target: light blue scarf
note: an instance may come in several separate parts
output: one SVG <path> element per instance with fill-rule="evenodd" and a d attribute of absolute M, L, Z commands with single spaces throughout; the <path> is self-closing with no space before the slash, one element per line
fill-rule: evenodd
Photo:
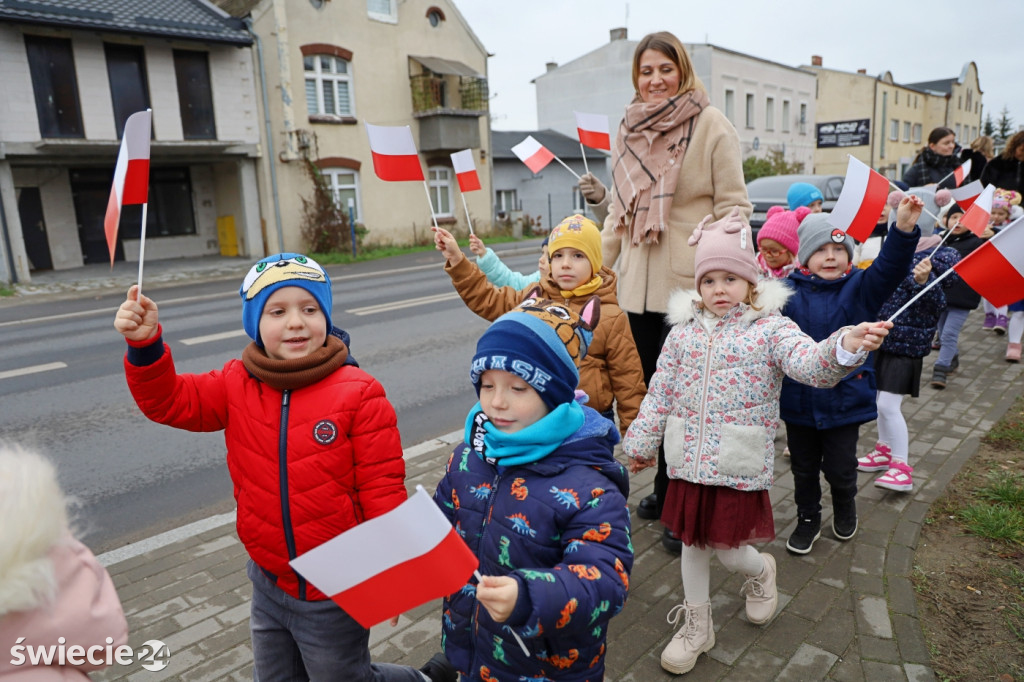
<path fill-rule="evenodd" d="M 505 433 L 497 429 L 484 414 L 479 402 L 468 412 L 464 434 L 465 442 L 484 459 L 502 466 L 513 466 L 538 461 L 552 452 L 584 424 L 585 418 L 582 406 L 576 400 L 559 405 L 540 420 L 514 433 Z"/>

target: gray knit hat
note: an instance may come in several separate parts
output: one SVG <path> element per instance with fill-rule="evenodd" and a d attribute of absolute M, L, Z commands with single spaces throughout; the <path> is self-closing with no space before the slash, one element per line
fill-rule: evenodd
<path fill-rule="evenodd" d="M 805 267 L 812 254 L 824 245 L 830 242 L 844 245 L 850 259 L 853 258 L 854 241 L 851 237 L 841 230 L 834 228 L 829 224 L 830 214 L 826 213 L 812 213 L 804 218 L 798 228 L 799 250 L 798 259 L 800 264 Z"/>

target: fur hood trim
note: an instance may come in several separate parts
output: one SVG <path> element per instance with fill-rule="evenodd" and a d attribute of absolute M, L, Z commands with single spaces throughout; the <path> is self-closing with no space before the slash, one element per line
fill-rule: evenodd
<path fill-rule="evenodd" d="M 780 311 L 788 300 L 794 293 L 784 280 L 774 279 L 761 279 L 755 287 L 755 300 L 761 310 L 757 310 L 746 304 L 739 304 L 743 311 L 741 321 L 748 324 L 758 319 L 764 318 Z M 698 311 L 695 304 L 701 302 L 701 297 L 697 290 L 675 290 L 669 298 L 667 318 L 672 326 L 684 324 L 694 319 Z"/>

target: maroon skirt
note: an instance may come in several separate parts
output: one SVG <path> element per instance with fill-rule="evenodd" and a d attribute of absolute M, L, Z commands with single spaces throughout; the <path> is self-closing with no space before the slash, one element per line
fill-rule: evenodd
<path fill-rule="evenodd" d="M 686 545 L 703 548 L 729 549 L 751 544 L 758 544 L 772 541 L 776 538 L 769 492 L 765 490 L 742 491 L 727 487 L 696 484 L 682 479 L 672 479 L 669 483 L 661 518 L 662 523 Z"/>

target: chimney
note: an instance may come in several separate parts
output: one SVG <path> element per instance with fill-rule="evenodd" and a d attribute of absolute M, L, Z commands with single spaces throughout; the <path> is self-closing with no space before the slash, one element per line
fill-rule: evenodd
<path fill-rule="evenodd" d="M 555 70 L 559 67 L 557 62 L 547 62 L 546 65 L 546 72 L 550 72 Z"/>
<path fill-rule="evenodd" d="M 812 55 L 811 62 L 812 66 L 822 67 L 822 57 L 819 55 Z"/>
<path fill-rule="evenodd" d="M 858 75 L 859 74 L 866 75 L 866 68 L 861 68 L 857 70 Z"/>
<path fill-rule="evenodd" d="M 610 30 L 610 41 L 623 40 L 627 40 L 627 28 L 622 27 L 620 28 L 614 28 Z"/>

